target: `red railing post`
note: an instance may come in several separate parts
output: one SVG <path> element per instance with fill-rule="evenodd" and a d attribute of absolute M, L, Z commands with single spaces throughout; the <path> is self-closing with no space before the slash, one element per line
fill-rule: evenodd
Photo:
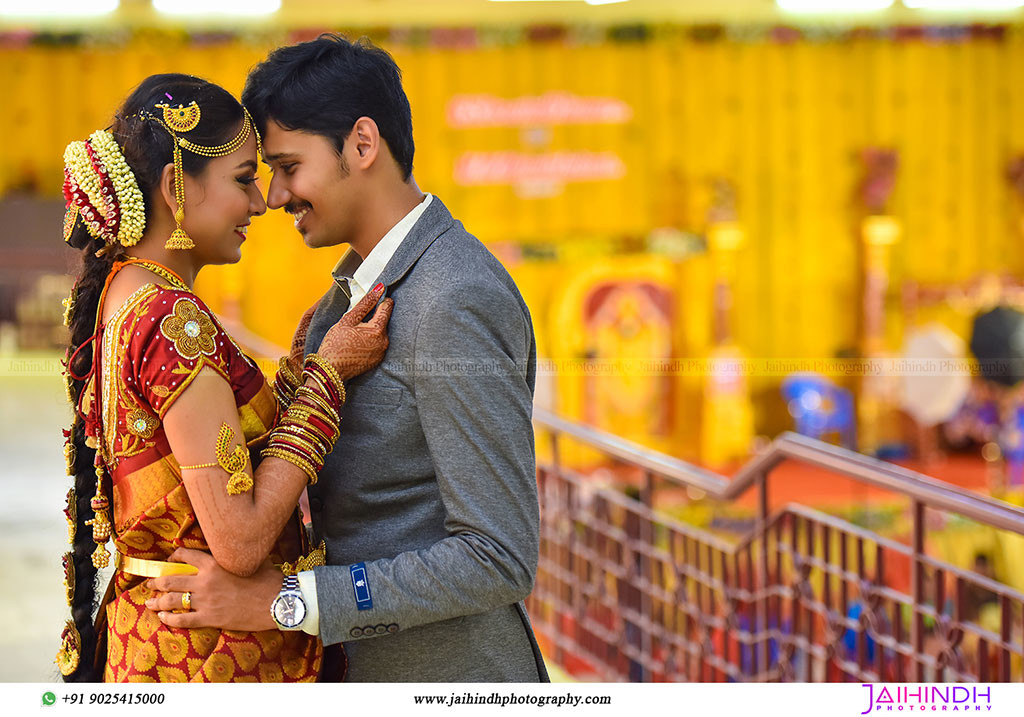
<path fill-rule="evenodd" d="M 767 600 L 769 585 L 774 582 L 769 580 L 769 564 L 768 547 L 769 543 L 768 524 L 768 470 L 757 474 L 756 480 L 758 495 L 758 510 L 755 526 L 755 540 L 751 541 L 751 545 L 757 545 L 759 554 L 759 576 L 751 575 L 751 591 L 755 594 L 756 610 L 756 622 L 750 625 L 751 635 L 756 638 L 756 643 L 749 646 L 752 651 L 756 648 L 757 656 L 755 674 L 759 682 L 763 681 L 766 674 L 770 671 L 769 652 L 769 643 L 767 639 L 762 639 L 761 635 L 768 631 L 770 624 Z M 781 623 L 777 616 L 777 624 Z M 778 581 L 778 574 L 774 579 Z"/>
<path fill-rule="evenodd" d="M 573 424 L 538 410 L 537 423 L 549 433 L 552 463 L 537 467 L 542 520 L 538 575 L 529 606 L 552 659 L 604 680 L 824 679 L 828 680 L 1021 679 L 1019 623 L 1024 594 L 991 578 L 929 557 L 925 552 L 927 508 L 959 514 L 982 525 L 1024 535 L 1024 510 L 897 467 L 802 437 L 784 435 L 728 482 L 709 472 L 588 427 Z M 798 504 L 770 516 L 768 477 L 774 467 L 787 458 L 910 498 L 913 523 L 911 546 Z M 714 533 L 661 516 L 653 510 L 659 481 L 697 488 L 715 500 L 731 500 L 756 487 L 757 505 L 753 530 L 733 543 Z M 624 486 L 603 486 L 561 464 L 566 439 L 578 441 L 639 472 L 642 478 L 639 500 L 630 499 Z M 886 566 L 909 571 L 911 589 L 887 584 Z M 979 602 L 989 605 L 985 614 L 1000 621 L 999 627 L 976 624 Z M 954 582 L 954 615 L 945 615 L 946 576 Z M 924 654 L 933 642 L 924 621 L 936 614 L 935 656 Z M 855 597 L 862 601 L 859 620 L 850 606 Z M 872 567 L 865 563 L 865 548 L 874 550 Z M 904 628 L 904 610 L 910 609 L 909 629 Z M 869 641 L 877 651 L 867 658 Z M 843 645 L 853 635 L 852 651 Z"/>
<path fill-rule="evenodd" d="M 924 555 L 925 517 L 925 506 L 923 502 L 915 500 L 912 504 L 913 520 L 912 553 L 912 590 L 914 603 L 912 616 L 911 637 L 913 647 L 915 668 L 915 681 L 924 683 L 924 664 L 921 658 L 924 651 L 924 620 L 921 612 L 926 598 L 923 561 Z"/>

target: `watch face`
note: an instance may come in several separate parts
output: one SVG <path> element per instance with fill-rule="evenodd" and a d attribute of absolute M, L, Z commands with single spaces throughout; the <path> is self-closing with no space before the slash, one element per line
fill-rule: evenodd
<path fill-rule="evenodd" d="M 306 614 L 306 606 L 298 593 L 286 592 L 279 595 L 273 605 L 273 615 L 276 621 L 281 625 L 285 627 L 296 627 L 302 622 Z"/>

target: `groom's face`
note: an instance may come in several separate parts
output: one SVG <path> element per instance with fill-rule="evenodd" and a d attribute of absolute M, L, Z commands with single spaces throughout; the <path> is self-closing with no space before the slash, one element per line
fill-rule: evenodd
<path fill-rule="evenodd" d="M 263 140 L 264 159 L 273 172 L 266 203 L 272 209 L 283 208 L 294 217 L 296 229 L 300 232 L 306 245 L 313 248 L 331 246 L 350 241 L 354 233 L 359 181 L 349 173 L 343 155 L 339 157 L 331 141 L 322 136 L 298 130 L 288 130 L 274 121 L 269 121 Z"/>

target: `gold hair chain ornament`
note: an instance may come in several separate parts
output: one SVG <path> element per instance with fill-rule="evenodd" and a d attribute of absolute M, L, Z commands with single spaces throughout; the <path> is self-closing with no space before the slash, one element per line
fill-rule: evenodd
<path fill-rule="evenodd" d="M 253 487 L 253 479 L 245 470 L 248 464 L 248 453 L 242 444 L 236 444 L 231 447 L 234 442 L 234 434 L 232 429 L 227 423 L 223 423 L 219 431 L 215 449 L 216 462 L 186 466 L 181 466 L 181 470 L 192 470 L 204 468 L 219 467 L 229 473 L 230 477 L 227 484 L 227 492 L 231 495 L 237 495 L 250 491 Z"/>
<path fill-rule="evenodd" d="M 177 138 L 175 138 L 173 146 L 173 155 L 176 209 L 174 216 L 176 227 L 165 244 L 165 249 L 175 250 L 180 249 L 185 250 L 194 248 L 195 245 L 191 238 L 185 231 L 182 226 L 184 219 L 184 203 L 185 197 L 184 193 L 183 166 L 181 152 Z"/>

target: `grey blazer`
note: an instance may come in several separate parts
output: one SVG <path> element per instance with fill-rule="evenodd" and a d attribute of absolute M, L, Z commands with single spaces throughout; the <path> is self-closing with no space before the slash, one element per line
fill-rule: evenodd
<path fill-rule="evenodd" d="M 536 363 L 534 335 L 528 310 L 506 269 L 434 198 L 380 275 L 396 303 L 389 327 L 389 349 L 381 365 L 348 382 L 340 437 L 315 486 L 308 488 L 315 540 L 326 540 L 328 565 L 315 569 L 321 638 L 325 644 L 345 643 L 351 681 L 547 681 L 547 674 L 522 602 L 532 589 L 538 560 L 539 520 L 531 415 Z M 332 286 L 311 321 L 305 351 L 316 350 L 327 331 L 349 307 L 344 293 Z"/>

